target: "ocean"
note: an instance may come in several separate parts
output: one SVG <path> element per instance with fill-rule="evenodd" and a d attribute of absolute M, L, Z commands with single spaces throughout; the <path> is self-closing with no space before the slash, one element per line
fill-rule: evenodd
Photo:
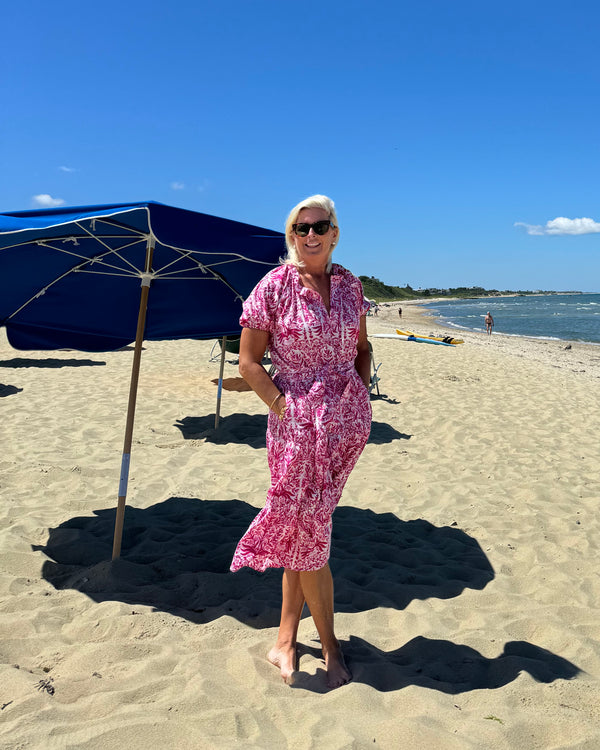
<path fill-rule="evenodd" d="M 438 301 L 423 305 L 431 314 L 447 325 L 468 330 L 485 330 L 484 319 L 486 312 L 490 311 L 494 319 L 494 331 L 498 333 L 550 339 L 565 340 L 600 344 L 600 294 L 568 294 L 480 298 L 474 299 Z"/>

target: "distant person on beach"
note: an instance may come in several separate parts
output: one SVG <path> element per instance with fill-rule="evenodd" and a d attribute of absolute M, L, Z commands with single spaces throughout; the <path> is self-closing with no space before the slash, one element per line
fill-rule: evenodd
<path fill-rule="evenodd" d="M 402 317 L 402 309 L 400 306 L 398 309 L 398 313 L 400 318 Z"/>
<path fill-rule="evenodd" d="M 486 328 L 486 332 L 490 335 L 491 335 L 493 327 L 494 327 L 494 321 L 491 312 L 487 311 L 486 315 L 484 320 Z"/>
<path fill-rule="evenodd" d="M 294 206 L 287 219 L 285 233 L 288 252 L 284 263 L 264 276 L 244 303 L 240 323 L 242 327 L 239 362 L 239 372 L 268 407 L 267 447 L 271 481 L 265 504 L 238 544 L 230 567 L 233 572 L 246 565 L 260 571 L 274 567 L 283 568 L 281 620 L 276 642 L 266 658 L 280 669 L 282 678 L 290 684 L 297 666 L 297 634 L 303 608 L 307 604 L 320 637 L 329 688 L 337 688 L 352 679 L 334 630 L 333 581 L 328 563 L 331 540 L 332 516 L 348 477 L 368 439 L 371 423 L 371 409 L 368 388 L 370 380 L 370 360 L 365 317 L 369 306 L 359 280 L 344 268 L 331 262 L 331 255 L 340 235 L 333 200 L 317 194 Z M 261 364 L 267 346 L 276 372 L 272 380 Z"/>
<path fill-rule="evenodd" d="M 374 312 L 374 316 L 377 317 L 378 317 L 379 307 L 377 303 L 376 302 L 373 309 Z"/>

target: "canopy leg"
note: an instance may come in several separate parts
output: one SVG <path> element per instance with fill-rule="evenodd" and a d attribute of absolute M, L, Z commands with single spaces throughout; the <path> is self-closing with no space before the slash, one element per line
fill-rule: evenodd
<path fill-rule="evenodd" d="M 225 359 L 226 352 L 227 336 L 222 337 L 222 347 L 218 385 L 217 402 L 216 406 L 215 423 L 215 429 L 217 429 L 219 424 L 220 412 L 220 407 L 222 391 L 223 378 Z"/>
<path fill-rule="evenodd" d="M 150 281 L 149 277 L 154 247 L 152 238 L 147 246 L 146 265 L 146 273 L 142 278 L 142 284 L 134 353 L 130 385 L 125 434 L 120 477 L 118 502 L 115 523 L 112 558 L 113 561 L 120 556 L 129 471 L 131 449 L 140 366 L 145 327 Z"/>
<path fill-rule="evenodd" d="M 375 387 L 377 391 L 377 395 L 380 395 L 379 385 L 378 384 L 380 379 L 378 375 L 378 371 L 381 363 L 376 366 L 374 357 L 373 348 L 371 342 L 369 341 L 370 362 L 371 366 L 372 373 L 370 379 L 370 383 L 368 389 L 370 395 Z"/>

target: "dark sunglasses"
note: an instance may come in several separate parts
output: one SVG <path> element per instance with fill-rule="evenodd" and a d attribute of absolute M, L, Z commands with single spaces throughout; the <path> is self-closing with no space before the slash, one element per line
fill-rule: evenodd
<path fill-rule="evenodd" d="M 334 227 L 333 223 L 329 220 L 321 220 L 312 224 L 308 223 L 296 223 L 292 225 L 293 232 L 299 237 L 303 237 L 307 236 L 312 228 L 316 234 L 321 236 L 326 234 L 330 227 Z"/>

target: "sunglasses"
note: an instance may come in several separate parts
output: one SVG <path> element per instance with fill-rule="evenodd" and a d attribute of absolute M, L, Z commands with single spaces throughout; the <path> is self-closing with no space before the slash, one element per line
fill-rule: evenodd
<path fill-rule="evenodd" d="M 312 224 L 308 223 L 296 223 L 292 225 L 293 232 L 300 237 L 306 237 L 309 233 L 311 228 L 313 229 L 315 234 L 322 236 L 328 232 L 329 228 L 334 226 L 330 220 L 321 220 Z"/>

